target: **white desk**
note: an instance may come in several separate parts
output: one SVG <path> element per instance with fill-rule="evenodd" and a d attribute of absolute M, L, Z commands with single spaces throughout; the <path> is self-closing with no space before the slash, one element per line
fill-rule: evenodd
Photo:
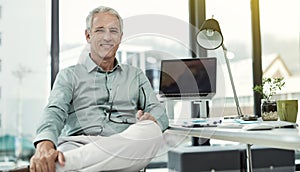
<path fill-rule="evenodd" d="M 224 128 L 214 127 L 189 128 L 178 126 L 174 126 L 170 125 L 172 126 L 166 132 L 170 134 L 188 135 L 190 136 L 207 138 L 212 139 L 216 139 L 228 141 L 238 142 L 242 143 L 247 144 L 247 165 L 248 171 L 252 171 L 251 147 L 252 144 L 267 146 L 275 148 L 289 149 L 290 150 L 300 149 L 300 133 L 298 128 L 283 128 L 268 130 L 251 131 L 247 131 L 242 129 Z"/>

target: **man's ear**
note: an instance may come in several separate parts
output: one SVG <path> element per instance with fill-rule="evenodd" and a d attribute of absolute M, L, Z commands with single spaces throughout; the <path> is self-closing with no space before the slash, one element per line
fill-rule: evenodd
<path fill-rule="evenodd" d="M 120 38 L 120 44 L 122 42 L 123 34 L 123 33 L 122 31 Z"/>
<path fill-rule="evenodd" d="M 86 30 L 85 29 L 85 34 L 86 40 L 89 44 L 90 42 L 90 31 Z"/>

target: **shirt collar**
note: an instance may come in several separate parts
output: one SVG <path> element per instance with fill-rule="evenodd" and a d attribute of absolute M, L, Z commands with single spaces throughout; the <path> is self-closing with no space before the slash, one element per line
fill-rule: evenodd
<path fill-rule="evenodd" d="M 86 68 L 89 73 L 93 71 L 93 70 L 97 70 L 102 72 L 106 72 L 91 59 L 90 55 L 88 55 L 86 59 L 84 64 Z M 120 69 L 122 69 L 122 65 L 120 64 L 119 63 L 117 59 L 115 59 L 115 60 L 114 64 L 115 62 L 114 68 L 110 71 L 108 72 L 112 72 L 119 68 Z"/>

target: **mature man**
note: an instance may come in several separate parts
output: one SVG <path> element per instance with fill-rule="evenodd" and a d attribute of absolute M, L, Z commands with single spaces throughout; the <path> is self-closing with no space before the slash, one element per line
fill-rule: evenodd
<path fill-rule="evenodd" d="M 49 98 L 49 102 L 45 110 L 37 130 L 37 135 L 34 141 L 36 147 L 36 151 L 30 162 L 30 171 L 107 171 L 137 171 L 146 166 L 149 162 L 156 154 L 160 146 L 162 139 L 162 133 L 168 126 L 168 119 L 164 108 L 161 106 L 154 93 L 149 82 L 144 74 L 140 69 L 127 65 L 121 64 L 116 60 L 115 56 L 123 35 L 123 23 L 121 18 L 117 12 L 110 8 L 101 6 L 91 11 L 87 17 L 86 22 L 87 26 L 85 34 L 90 50 L 78 64 L 60 71 L 57 77 Z"/>

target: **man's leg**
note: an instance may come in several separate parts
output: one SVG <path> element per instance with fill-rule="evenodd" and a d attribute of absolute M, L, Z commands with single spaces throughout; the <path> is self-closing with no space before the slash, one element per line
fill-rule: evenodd
<path fill-rule="evenodd" d="M 129 172 L 136 171 L 145 167 L 149 163 L 152 158 L 154 158 L 162 143 L 162 135 L 161 130 L 157 124 L 152 121 L 146 120 L 147 121 L 142 121 L 132 125 L 127 129 L 121 133 L 108 137 L 90 137 L 86 136 L 90 143 L 87 144 L 76 149 L 64 152 L 65 157 L 66 161 L 65 167 L 61 167 L 57 164 L 57 171 L 131 171 Z"/>

